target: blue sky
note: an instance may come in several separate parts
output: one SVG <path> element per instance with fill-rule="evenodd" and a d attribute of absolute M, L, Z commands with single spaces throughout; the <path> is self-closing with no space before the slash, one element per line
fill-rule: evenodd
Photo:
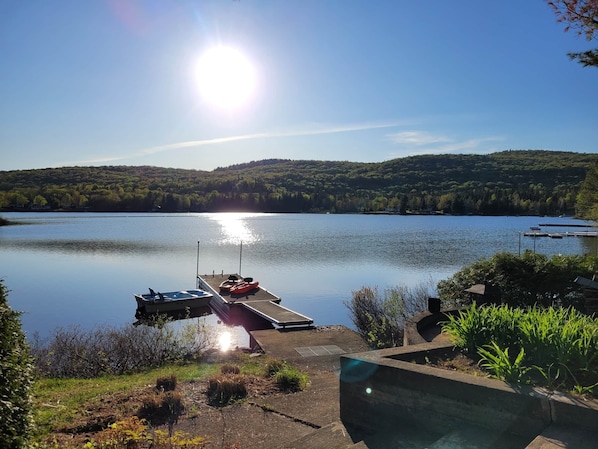
<path fill-rule="evenodd" d="M 544 0 L 461 1 L 362 0 L 287 0 L 67 1 L 0 1 L 0 170 L 70 166 L 125 165 L 148 165 L 206 170 L 268 158 L 333 160 L 375 162 L 419 154 L 473 153 L 482 154 L 511 149 L 543 149 L 597 153 L 598 70 L 570 61 L 565 53 L 593 48 L 593 43 L 564 30 Z M 223 109 L 201 97 L 196 74 L 199 57 L 209 49 L 220 44 L 242 52 L 255 70 L 255 90 L 239 109 Z"/>

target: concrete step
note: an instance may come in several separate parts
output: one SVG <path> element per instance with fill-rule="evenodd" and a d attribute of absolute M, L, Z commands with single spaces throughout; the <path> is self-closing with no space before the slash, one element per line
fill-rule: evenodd
<path fill-rule="evenodd" d="M 364 445 L 359 446 L 360 442 L 354 443 L 341 421 L 332 423 L 321 428 L 292 442 L 280 447 L 280 449 L 320 449 L 324 448 L 329 449 L 369 449 Z"/>
<path fill-rule="evenodd" d="M 531 438 L 526 438 L 509 434 L 501 433 L 478 427 L 472 426 L 455 430 L 446 434 L 432 444 L 426 447 L 429 449 L 525 449 Z"/>
<path fill-rule="evenodd" d="M 381 427 L 373 431 L 368 431 L 364 433 L 355 432 L 352 435 L 355 440 L 363 440 L 356 444 L 355 448 L 364 449 L 426 449 L 442 435 L 432 432 L 428 429 L 424 428 L 413 422 L 397 416 L 395 425 L 389 428 L 385 428 Z"/>
<path fill-rule="evenodd" d="M 554 425 L 550 425 L 527 446 L 526 449 L 560 449 L 564 448 L 587 449 L 594 449 L 598 448 L 598 432 L 593 432 L 569 427 L 565 428 Z"/>

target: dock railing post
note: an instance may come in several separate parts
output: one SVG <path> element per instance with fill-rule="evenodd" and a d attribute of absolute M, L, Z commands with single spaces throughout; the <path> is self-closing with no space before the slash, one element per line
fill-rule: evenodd
<path fill-rule="evenodd" d="M 200 241 L 197 241 L 197 250 L 196 269 L 196 288 L 199 289 L 199 249 Z"/>

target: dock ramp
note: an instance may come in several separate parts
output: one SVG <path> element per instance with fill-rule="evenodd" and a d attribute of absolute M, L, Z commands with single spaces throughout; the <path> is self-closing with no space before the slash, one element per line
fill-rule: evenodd
<path fill-rule="evenodd" d="M 314 320 L 310 318 L 271 301 L 246 301 L 239 304 L 247 309 L 276 325 L 284 328 L 288 326 L 303 326 L 307 325 L 311 326 Z"/>

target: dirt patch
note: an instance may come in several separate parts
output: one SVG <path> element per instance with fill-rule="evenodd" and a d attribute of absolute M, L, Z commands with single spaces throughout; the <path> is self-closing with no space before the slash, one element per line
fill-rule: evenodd
<path fill-rule="evenodd" d="M 426 364 L 428 365 L 453 371 L 457 371 L 477 376 L 485 377 L 489 377 L 489 374 L 483 369 L 478 364 L 479 359 L 470 356 L 462 352 L 458 352 L 451 355 L 443 356 L 434 358 L 430 358 Z"/>
<path fill-rule="evenodd" d="M 262 416 L 266 414 L 276 415 L 276 412 L 258 404 L 264 397 L 292 395 L 280 389 L 273 379 L 249 375 L 243 375 L 248 397 L 238 403 L 220 407 L 211 405 L 207 395 L 208 381 L 192 382 L 179 382 L 174 391 L 157 391 L 153 385 L 132 391 L 115 393 L 98 398 L 84 405 L 85 412 L 78 415 L 69 427 L 58 429 L 46 438 L 47 443 L 63 448 L 79 448 L 113 423 L 135 416 L 143 416 L 157 429 L 167 429 L 169 422 L 174 423 L 173 430 L 183 431 L 192 436 L 206 437 L 211 443 L 207 447 L 225 447 L 224 442 L 232 447 L 237 442 L 242 443 L 248 434 L 255 440 L 256 429 L 261 428 L 264 435 L 275 426 L 280 427 L 281 423 L 276 421 L 289 421 L 279 414 L 268 418 Z M 174 394 L 181 398 L 182 408 L 173 407 L 161 409 L 155 404 L 160 404 Z M 289 435 L 300 437 L 304 432 L 288 428 Z M 254 418 L 247 418 L 252 414 L 260 416 L 259 422 L 257 426 Z M 258 447 L 251 445 L 240 444 L 239 448 Z M 297 423 L 299 428 L 304 428 L 305 424 Z"/>

